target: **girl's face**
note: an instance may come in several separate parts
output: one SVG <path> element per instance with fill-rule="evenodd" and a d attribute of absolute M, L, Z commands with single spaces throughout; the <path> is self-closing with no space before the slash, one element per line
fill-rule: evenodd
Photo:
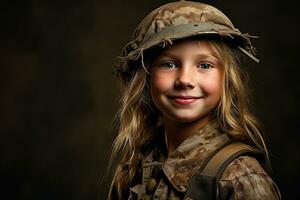
<path fill-rule="evenodd" d="M 224 68 L 214 52 L 211 45 L 208 41 L 188 40 L 183 40 L 163 50 L 154 60 L 151 65 L 151 74 L 150 87 L 152 99 L 154 103 L 162 113 L 166 117 L 177 122 L 194 122 L 202 119 L 217 106 L 220 100 L 222 89 Z"/>

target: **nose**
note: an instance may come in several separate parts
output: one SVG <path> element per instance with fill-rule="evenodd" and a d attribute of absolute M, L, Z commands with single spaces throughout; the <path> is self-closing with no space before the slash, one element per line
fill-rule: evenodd
<path fill-rule="evenodd" d="M 177 77 L 175 81 L 175 88 L 180 89 L 193 89 L 195 86 L 194 79 L 195 73 L 188 67 L 184 67 L 186 66 L 179 68 L 179 70 L 177 72 Z"/>

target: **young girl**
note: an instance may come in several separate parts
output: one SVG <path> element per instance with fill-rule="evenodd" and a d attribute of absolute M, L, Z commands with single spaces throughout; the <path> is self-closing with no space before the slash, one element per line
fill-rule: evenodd
<path fill-rule="evenodd" d="M 118 154 L 120 158 L 110 189 L 109 199 L 158 199 L 162 200 L 173 199 L 265 199 L 269 200 L 280 199 L 280 194 L 275 184 L 268 175 L 264 166 L 259 152 L 263 152 L 263 156 L 268 164 L 269 159 L 265 144 L 260 132 L 256 118 L 250 113 L 243 69 L 237 57 L 242 53 L 257 62 L 249 35 L 241 33 L 222 12 L 209 5 L 197 2 L 185 1 L 180 1 L 167 4 L 158 8 L 145 17 L 134 33 L 132 41 L 125 46 L 117 66 L 118 74 L 122 84 L 122 95 L 120 109 L 117 116 L 118 134 L 114 144 L 113 157 Z"/>

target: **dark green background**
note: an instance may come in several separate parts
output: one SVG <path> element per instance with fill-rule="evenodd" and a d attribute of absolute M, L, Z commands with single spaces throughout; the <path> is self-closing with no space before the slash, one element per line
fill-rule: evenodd
<path fill-rule="evenodd" d="M 108 185 L 103 179 L 106 172 L 111 144 L 115 135 L 112 132 L 112 122 L 119 96 L 117 85 L 112 66 L 123 45 L 127 43 L 135 26 L 149 11 L 168 1 L 140 0 L 85 1 L 81 0 L 43 0 L 45 1 L 30 0 L 26 1 L 1 1 L 0 16 L 0 55 L 1 77 L 0 96 L 0 199 L 38 200 L 87 199 L 105 199 Z M 230 0 L 218 1 L 206 1 L 219 8 L 226 13 L 241 31 L 260 36 L 255 42 L 261 62 L 256 64 L 250 60 L 248 68 L 250 74 L 256 113 L 263 122 L 273 164 L 275 179 L 285 199 L 299 199 L 299 166 L 299 93 L 299 10 L 295 2 L 289 1 L 256 0 L 252 1 Z"/>

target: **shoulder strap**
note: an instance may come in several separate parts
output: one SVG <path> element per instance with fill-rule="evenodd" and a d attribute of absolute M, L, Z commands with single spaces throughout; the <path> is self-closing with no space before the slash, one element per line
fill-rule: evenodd
<path fill-rule="evenodd" d="M 261 152 L 249 145 L 239 142 L 234 142 L 227 145 L 217 152 L 214 156 L 210 158 L 206 165 L 201 172 L 202 175 L 220 178 L 220 177 L 227 166 L 236 158 L 242 155 L 250 154 L 255 155 L 253 154 L 258 154 Z"/>
<path fill-rule="evenodd" d="M 194 174 L 189 183 L 186 194 L 184 198 L 185 200 L 192 199 L 194 200 L 201 199 L 211 200 L 216 199 L 217 180 L 219 180 L 223 172 L 228 165 L 232 161 L 239 156 L 243 155 L 252 154 L 260 154 L 260 151 L 248 145 L 238 142 L 234 142 L 232 143 L 226 144 L 212 153 L 212 155 L 204 165 Z"/>

